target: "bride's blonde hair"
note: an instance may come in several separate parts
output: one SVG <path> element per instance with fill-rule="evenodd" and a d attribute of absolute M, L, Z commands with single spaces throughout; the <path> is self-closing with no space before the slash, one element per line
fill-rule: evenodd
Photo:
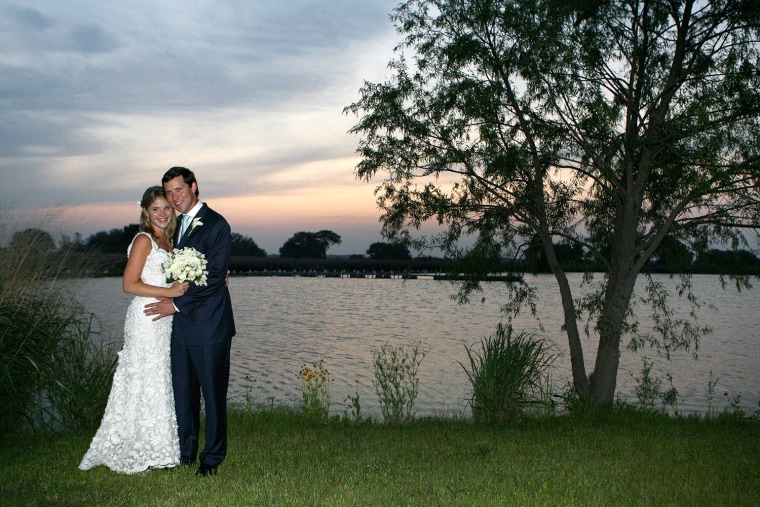
<path fill-rule="evenodd" d="M 155 237 L 149 217 L 148 209 L 156 199 L 161 198 L 168 201 L 164 189 L 160 186 L 150 186 L 144 193 L 140 203 L 141 209 L 141 216 L 139 226 L 139 231 L 148 233 Z M 167 236 L 171 242 L 176 226 L 176 220 L 170 220 L 166 232 Z"/>

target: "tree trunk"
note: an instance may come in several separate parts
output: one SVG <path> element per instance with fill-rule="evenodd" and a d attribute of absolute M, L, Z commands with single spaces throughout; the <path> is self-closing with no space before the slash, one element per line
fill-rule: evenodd
<path fill-rule="evenodd" d="M 545 232 L 541 237 L 549 266 L 553 273 L 558 284 L 563 309 L 564 325 L 568 339 L 570 355 L 573 384 L 576 393 L 583 401 L 590 397 L 590 388 L 585 365 L 582 346 L 571 288 L 565 272 L 559 262 L 549 234 Z"/>
<path fill-rule="evenodd" d="M 594 370 L 590 382 L 590 401 L 594 404 L 605 406 L 611 406 L 614 400 L 620 356 L 620 347 L 623 322 L 632 291 L 628 289 L 628 284 L 620 284 L 612 287 L 612 294 L 607 301 L 601 318 L 598 323 L 599 343 Z"/>
<path fill-rule="evenodd" d="M 570 286 L 564 271 L 557 264 L 557 267 L 551 266 L 559 286 L 563 310 L 565 330 L 568 338 L 573 384 L 577 395 L 583 400 L 589 399 L 590 391 L 589 381 L 587 377 L 582 345 Z"/>
<path fill-rule="evenodd" d="M 627 313 L 638 274 L 632 264 L 624 255 L 619 256 L 616 263 L 613 246 L 613 259 L 604 298 L 604 305 L 597 326 L 599 337 L 598 347 L 594 369 L 590 379 L 590 403 L 603 406 L 611 406 L 614 401 L 620 358 L 620 348 L 624 321 Z M 620 249 L 621 253 L 626 250 Z"/>

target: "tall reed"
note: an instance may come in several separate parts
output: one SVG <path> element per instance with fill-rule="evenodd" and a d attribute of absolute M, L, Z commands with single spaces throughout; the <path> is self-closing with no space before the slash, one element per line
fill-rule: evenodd
<path fill-rule="evenodd" d="M 474 420 L 478 422 L 500 423 L 516 419 L 529 408 L 546 408 L 551 405 L 551 383 L 547 371 L 558 354 L 551 354 L 549 344 L 526 332 L 514 333 L 512 327 L 499 324 L 495 334 L 480 341 L 480 349 L 476 350 L 474 345 L 466 348 L 469 360 L 469 368 L 460 363 L 466 373 L 472 388 L 472 395 L 469 402 Z"/>
<path fill-rule="evenodd" d="M 36 229 L 27 229 L 23 235 L 15 235 L 10 247 L 0 250 L 0 407 L 0 431 L 7 434 L 24 428 L 34 430 L 92 426 L 99 421 L 105 406 L 117 357 L 106 347 L 93 343 L 92 315 L 57 282 L 64 275 L 71 276 L 76 269 L 69 261 L 68 252 L 50 249 L 50 235 Z"/>

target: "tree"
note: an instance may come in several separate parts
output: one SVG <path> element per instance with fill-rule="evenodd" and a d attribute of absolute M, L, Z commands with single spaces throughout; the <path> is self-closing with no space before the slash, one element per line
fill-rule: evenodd
<path fill-rule="evenodd" d="M 685 245 L 671 236 L 665 237 L 652 258 L 652 267 L 659 268 L 672 272 L 682 272 L 690 267 L 694 259 L 691 250 Z"/>
<path fill-rule="evenodd" d="M 698 272 L 729 273 L 757 273 L 757 267 L 760 266 L 760 260 L 753 253 L 746 250 L 722 251 L 714 249 L 709 250 L 701 253 L 695 261 L 695 267 Z"/>
<path fill-rule="evenodd" d="M 648 339 L 666 351 L 697 344 L 702 331 L 693 320 L 676 320 L 667 310 L 667 292 L 651 279 L 643 297 L 658 320 L 659 338 L 642 335 L 634 319 L 632 298 L 639 273 L 669 234 L 697 253 L 718 241 L 736 248 L 747 244 L 743 231 L 760 223 L 758 185 L 760 174 L 760 74 L 758 70 L 758 34 L 760 3 L 747 0 L 593 0 L 408 0 L 395 9 L 392 19 L 403 38 L 390 65 L 392 75 L 386 83 L 364 83 L 359 100 L 343 110 L 360 117 L 351 132 L 359 135 L 357 176 L 368 181 L 384 174 L 377 190 L 385 237 L 440 248 L 452 256 L 462 255 L 459 238 L 472 233 L 476 250 L 490 252 L 495 245 L 507 255 L 519 256 L 523 242 L 537 235 L 561 295 L 575 391 L 587 404 L 610 405 L 614 399 L 622 338 L 629 333 L 634 348 Z M 606 269 L 603 276 L 594 278 L 591 294 L 577 300 L 558 259 L 554 239 L 576 245 Z M 534 302 L 529 286 L 515 285 L 504 309 L 507 316 Z M 582 331 L 599 339 L 594 367 L 587 372 L 581 338 Z M 444 226 L 444 235 L 414 239 L 411 234 L 430 219 Z M 460 288 L 463 298 L 478 285 L 468 280 Z M 682 288 L 690 295 L 688 278 L 681 278 Z"/>
<path fill-rule="evenodd" d="M 97 251 L 103 253 L 125 253 L 130 243 L 139 230 L 139 224 L 131 224 L 119 229 L 114 228 L 107 232 L 101 231 L 91 235 L 87 241 L 87 249 Z"/>
<path fill-rule="evenodd" d="M 369 248 L 366 252 L 370 259 L 377 260 L 408 260 L 412 258 L 408 247 L 402 243 L 394 243 L 376 242 L 371 244 Z"/>
<path fill-rule="evenodd" d="M 260 248 L 253 239 L 238 233 L 232 233 L 232 247 L 231 251 L 233 256 L 243 256 L 266 257 L 266 251 Z"/>
<path fill-rule="evenodd" d="M 56 249 L 55 242 L 52 237 L 48 232 L 34 228 L 28 228 L 22 231 L 14 233 L 9 244 L 10 248 L 16 250 L 30 250 L 36 253 L 48 253 Z"/>
<path fill-rule="evenodd" d="M 565 271 L 581 271 L 586 268 L 583 249 L 578 243 L 562 242 L 554 244 L 554 248 L 558 262 Z M 539 237 L 534 235 L 527 243 L 524 254 L 527 269 L 534 273 L 552 273 L 543 247 Z"/>
<path fill-rule="evenodd" d="M 75 232 L 73 240 L 68 234 L 61 234 L 61 238 L 60 242 L 62 250 L 67 251 L 80 251 L 84 249 L 84 244 L 81 233 Z"/>
<path fill-rule="evenodd" d="M 322 258 L 326 258 L 326 252 L 329 247 L 335 244 L 340 244 L 342 240 L 340 236 L 332 231 L 327 230 L 323 230 L 318 232 L 298 232 L 284 243 L 279 252 L 281 257 L 292 258 Z"/>

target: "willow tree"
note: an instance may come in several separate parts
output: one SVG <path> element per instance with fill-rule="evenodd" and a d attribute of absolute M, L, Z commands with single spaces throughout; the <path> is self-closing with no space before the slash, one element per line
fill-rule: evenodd
<path fill-rule="evenodd" d="M 669 351 L 695 344 L 704 331 L 695 319 L 678 320 L 669 310 L 668 291 L 651 279 L 634 299 L 636 280 L 665 238 L 672 238 L 697 251 L 717 242 L 745 247 L 760 219 L 758 189 L 760 138 L 760 74 L 758 70 L 758 27 L 760 7 L 755 0 L 449 0 L 407 0 L 390 15 L 400 37 L 385 83 L 364 83 L 359 100 L 345 109 L 359 118 L 351 132 L 359 135 L 357 178 L 382 180 L 376 191 L 385 236 L 436 244 L 452 255 L 460 255 L 461 235 L 473 235 L 469 257 L 516 255 L 527 240 L 540 242 L 561 294 L 575 391 L 586 402 L 607 405 L 614 401 L 621 345 L 628 335 L 632 344 L 653 343 Z M 590 283 L 592 292 L 577 298 L 554 249 L 559 242 L 581 247 L 606 269 Z M 530 286 L 514 286 L 504 309 L 509 316 L 535 301 Z M 658 333 L 645 333 L 631 311 L 636 301 L 647 302 Z M 587 370 L 582 349 L 581 333 L 598 338 L 595 365 Z M 420 238 L 417 229 L 429 220 L 438 221 L 445 233 Z M 680 287 L 690 296 L 689 278 L 681 278 Z M 478 287 L 465 284 L 465 293 Z"/>

